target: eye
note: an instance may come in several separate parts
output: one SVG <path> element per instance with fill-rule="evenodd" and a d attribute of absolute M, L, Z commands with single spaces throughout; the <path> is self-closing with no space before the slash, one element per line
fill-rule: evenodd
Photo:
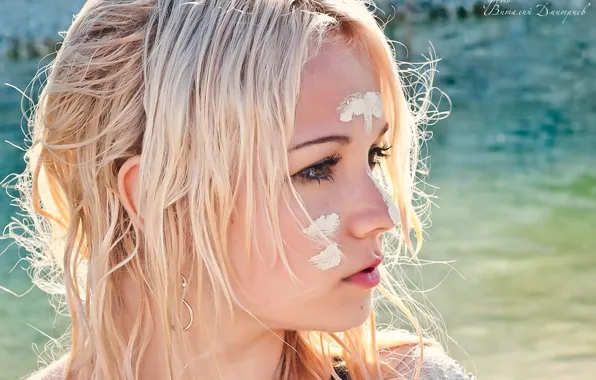
<path fill-rule="evenodd" d="M 341 161 L 341 157 L 336 153 L 332 155 L 327 157 L 320 162 L 304 169 L 297 173 L 292 176 L 292 178 L 301 183 L 309 183 L 313 181 L 317 181 L 320 185 L 321 180 L 330 181 L 334 181 L 333 172 L 333 167 Z"/>
<path fill-rule="evenodd" d="M 388 152 L 391 148 L 392 147 L 388 145 L 384 145 L 382 146 L 376 146 L 372 148 L 369 152 L 369 165 L 371 165 L 371 169 L 375 167 L 379 164 L 382 159 L 390 156 L 391 155 L 385 152 Z"/>

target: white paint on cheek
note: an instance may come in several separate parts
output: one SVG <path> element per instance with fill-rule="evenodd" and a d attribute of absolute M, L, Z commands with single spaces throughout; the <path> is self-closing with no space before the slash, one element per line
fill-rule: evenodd
<path fill-rule="evenodd" d="M 316 236 L 320 234 L 327 237 L 331 236 L 338 231 L 340 222 L 338 214 L 333 213 L 328 215 L 324 215 L 320 217 L 312 224 L 307 228 L 302 231 L 307 234 L 311 236 Z"/>
<path fill-rule="evenodd" d="M 313 263 L 318 269 L 323 270 L 328 270 L 335 267 L 339 265 L 343 256 L 336 243 L 330 245 L 324 250 L 309 259 L 309 262 Z"/>
<path fill-rule="evenodd" d="M 366 132 L 369 133 L 372 131 L 372 117 L 374 116 L 380 118 L 383 112 L 383 107 L 382 100 L 379 93 L 370 91 L 365 93 L 355 93 L 350 95 L 345 98 L 337 109 L 340 116 L 340 120 L 343 122 L 350 122 L 354 116 L 362 115 L 364 118 Z"/>
<path fill-rule="evenodd" d="M 393 201 L 387 187 L 378 180 L 372 172 L 368 169 L 367 173 L 381 194 L 386 205 L 388 209 L 388 213 L 394 225 L 398 224 L 400 220 L 399 210 Z M 384 177 L 381 171 L 382 178 L 384 182 Z"/>
<path fill-rule="evenodd" d="M 332 237 L 339 229 L 340 222 L 338 214 L 333 213 L 328 215 L 323 215 L 316 220 L 307 228 L 302 231 L 311 236 L 315 236 L 322 235 L 326 237 Z M 328 270 L 339 265 L 342 259 L 343 255 L 339 249 L 337 243 L 333 243 L 316 255 L 310 258 L 309 261 L 315 265 L 319 269 L 324 270 Z"/>

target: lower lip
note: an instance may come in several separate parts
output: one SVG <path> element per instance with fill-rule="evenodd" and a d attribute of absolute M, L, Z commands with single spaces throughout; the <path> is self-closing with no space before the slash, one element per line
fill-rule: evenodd
<path fill-rule="evenodd" d="M 367 289 L 372 288 L 378 285 L 380 281 L 380 276 L 379 271 L 377 266 L 372 271 L 366 270 L 359 272 L 345 279 L 344 281 L 352 283 Z"/>

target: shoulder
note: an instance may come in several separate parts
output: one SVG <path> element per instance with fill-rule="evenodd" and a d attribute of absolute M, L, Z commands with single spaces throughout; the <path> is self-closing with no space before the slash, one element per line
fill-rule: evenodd
<path fill-rule="evenodd" d="M 392 367 L 408 380 L 414 380 L 418 364 L 422 355 L 422 362 L 419 380 L 477 380 L 475 376 L 468 372 L 456 361 L 445 353 L 441 348 L 433 346 L 425 346 L 422 351 L 419 346 L 406 346 L 389 351 L 388 359 L 392 363 Z"/>
<path fill-rule="evenodd" d="M 25 378 L 25 380 L 64 380 L 64 370 L 65 370 L 68 358 L 68 354 L 63 356 L 57 360 L 51 363 L 45 368 L 41 369 Z"/>

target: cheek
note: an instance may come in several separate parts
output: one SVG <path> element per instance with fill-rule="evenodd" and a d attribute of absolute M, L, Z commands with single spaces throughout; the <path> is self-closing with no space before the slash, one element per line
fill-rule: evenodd
<path fill-rule="evenodd" d="M 315 243 L 304 237 L 289 212 L 280 209 L 280 228 L 285 244 L 287 263 L 300 282 L 294 281 L 283 262 L 281 255 L 277 251 L 265 232 L 254 238 L 251 256 L 250 258 L 244 248 L 243 235 L 243 227 L 236 221 L 232 226 L 232 236 L 236 237 L 230 240 L 230 261 L 238 276 L 232 280 L 232 286 L 242 304 L 253 312 L 263 311 L 270 308 L 284 308 L 284 303 L 295 304 L 305 299 L 309 299 L 319 294 L 327 277 L 324 272 L 314 266 L 309 259 L 319 251 Z M 253 231 L 265 231 L 266 226 L 259 224 Z"/>

